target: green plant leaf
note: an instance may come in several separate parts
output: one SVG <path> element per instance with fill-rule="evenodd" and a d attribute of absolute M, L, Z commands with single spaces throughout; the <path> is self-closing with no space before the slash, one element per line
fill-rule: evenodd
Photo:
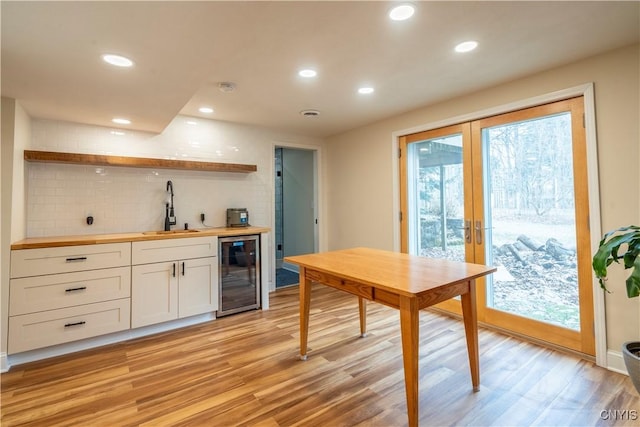
<path fill-rule="evenodd" d="M 598 250 L 593 257 L 592 266 L 600 285 L 603 290 L 608 291 L 605 283 L 607 276 L 607 269 L 613 262 L 620 263 L 619 259 L 623 259 L 625 269 L 631 268 L 632 272 L 626 282 L 627 288 L 627 293 L 629 297 L 636 297 L 640 295 L 640 263 L 638 255 L 640 254 L 640 226 L 633 226 L 622 227 L 606 233 L 600 242 Z M 620 247 L 626 244 L 626 252 L 619 256 Z"/>
<path fill-rule="evenodd" d="M 626 279 L 627 295 L 629 298 L 638 297 L 640 294 L 640 257 L 635 258 L 632 274 Z"/>

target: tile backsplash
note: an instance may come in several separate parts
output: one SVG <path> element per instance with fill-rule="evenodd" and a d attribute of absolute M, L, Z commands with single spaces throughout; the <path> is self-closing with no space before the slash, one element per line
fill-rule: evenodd
<path fill-rule="evenodd" d="M 34 120 L 32 124 L 32 145 L 29 149 L 85 153 L 251 164 L 256 164 L 258 171 L 251 173 L 235 173 L 58 164 L 50 163 L 27 163 L 27 237 L 128 232 L 164 229 L 165 204 L 169 197 L 166 187 L 167 180 L 173 181 L 174 201 L 177 225 L 172 228 L 183 228 L 186 222 L 190 228 L 201 228 L 200 214 L 205 213 L 205 224 L 209 226 L 225 226 L 227 207 L 246 207 L 249 211 L 251 225 L 271 226 L 273 214 L 273 159 L 274 143 L 287 141 L 318 144 L 318 140 L 279 134 L 268 130 L 235 124 L 178 116 L 161 135 L 124 131 L 124 136 L 109 128 L 46 120 Z M 93 225 L 88 225 L 86 219 L 89 215 L 94 218 Z M 197 125 L 187 124 L 187 121 L 195 121 Z"/>

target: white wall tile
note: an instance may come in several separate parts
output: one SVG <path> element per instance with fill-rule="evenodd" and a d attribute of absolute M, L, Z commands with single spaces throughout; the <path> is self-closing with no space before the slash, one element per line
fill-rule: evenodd
<path fill-rule="evenodd" d="M 92 234 L 160 230 L 164 227 L 165 205 L 168 198 L 166 182 L 171 179 L 174 189 L 174 203 L 178 224 L 181 229 L 186 221 L 191 228 L 200 228 L 200 212 L 205 213 L 207 226 L 225 226 L 227 207 L 246 207 L 249 211 L 251 224 L 270 227 L 273 213 L 272 166 L 274 141 L 290 141 L 299 144 L 322 145 L 319 139 L 283 134 L 256 127 L 178 116 L 161 135 L 124 130 L 125 135 L 112 135 L 113 129 L 74 123 L 35 119 L 32 123 L 32 150 L 70 152 L 250 164 L 257 164 L 257 172 L 247 174 L 119 167 L 103 167 L 46 163 L 27 163 L 27 237 Z M 85 223 L 88 215 L 94 216 L 94 223 L 91 227 Z M 187 119 L 198 121 L 196 126 L 186 124 Z"/>

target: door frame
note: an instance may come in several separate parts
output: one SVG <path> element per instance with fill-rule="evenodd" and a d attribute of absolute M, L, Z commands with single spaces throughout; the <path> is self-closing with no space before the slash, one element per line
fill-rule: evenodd
<path fill-rule="evenodd" d="M 271 276 L 269 282 L 269 291 L 275 291 L 276 282 L 275 277 L 276 258 L 275 219 L 275 152 L 275 148 L 295 149 L 309 151 L 313 152 L 313 158 L 314 168 L 313 172 L 314 186 L 315 221 L 314 228 L 314 252 L 326 251 L 326 229 L 323 225 L 322 219 L 327 217 L 325 209 L 323 183 L 323 177 L 324 163 L 322 148 L 320 145 L 308 144 L 310 145 L 281 141 L 272 141 L 271 148 L 270 177 L 271 205 L 271 217 L 270 224 L 272 232 L 269 246 L 270 250 L 269 258 L 272 266 Z"/>
<path fill-rule="evenodd" d="M 512 111 L 523 109 L 578 96 L 584 96 L 585 131 L 587 156 L 587 166 L 591 240 L 591 254 L 596 252 L 601 234 L 600 202 L 599 189 L 597 147 L 595 112 L 594 83 L 585 84 L 481 110 L 458 116 L 392 132 L 391 139 L 393 181 L 393 214 L 399 221 L 393 231 L 393 243 L 395 251 L 400 251 L 401 245 L 401 224 L 400 175 L 398 157 L 401 136 L 431 130 L 502 114 Z M 600 289 L 597 281 L 593 275 L 592 280 L 594 307 L 594 321 L 596 364 L 603 367 L 608 367 L 607 355 L 604 295 Z"/>

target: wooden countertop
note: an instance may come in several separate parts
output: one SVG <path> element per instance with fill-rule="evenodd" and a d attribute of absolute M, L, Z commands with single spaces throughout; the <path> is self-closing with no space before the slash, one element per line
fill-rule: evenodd
<path fill-rule="evenodd" d="M 174 230 L 170 232 L 157 231 L 125 233 L 81 235 L 43 237 L 35 238 L 29 238 L 14 242 L 11 246 L 12 250 L 54 247 L 87 245 L 126 242 L 182 238 L 213 236 L 236 236 L 258 234 L 270 231 L 270 228 L 264 227 L 248 226 L 250 227 L 217 227 L 191 230 L 198 230 L 186 232 L 181 230 Z"/>

